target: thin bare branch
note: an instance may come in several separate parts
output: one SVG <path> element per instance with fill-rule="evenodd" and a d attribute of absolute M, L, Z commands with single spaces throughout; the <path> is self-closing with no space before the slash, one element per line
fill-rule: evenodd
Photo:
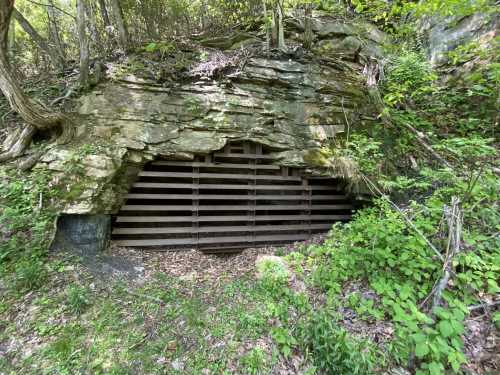
<path fill-rule="evenodd" d="M 29 2 L 36 5 L 47 7 L 51 7 L 59 11 L 76 20 L 76 18 L 75 16 L 60 8 L 52 4 L 47 4 L 41 3 L 31 0 L 26 0 Z"/>

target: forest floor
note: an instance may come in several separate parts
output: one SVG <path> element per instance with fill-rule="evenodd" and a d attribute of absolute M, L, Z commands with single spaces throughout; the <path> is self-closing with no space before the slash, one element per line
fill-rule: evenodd
<path fill-rule="evenodd" d="M 60 254 L 52 255 L 48 264 L 46 282 L 40 289 L 25 294 L 8 287 L 6 283 L 0 285 L 2 296 L 0 307 L 0 374 L 80 373 L 87 374 L 165 374 L 258 374 L 291 374 L 306 373 L 310 366 L 302 353 L 295 350 L 286 358 L 281 354 L 271 334 L 276 323 L 269 312 L 270 306 L 276 302 L 256 277 L 255 262 L 259 255 L 276 253 L 275 248 L 249 249 L 239 254 L 222 256 L 206 255 L 196 251 L 151 253 L 113 247 L 101 263 Z"/>
<path fill-rule="evenodd" d="M 39 374 L 43 373 L 74 374 L 318 374 L 307 354 L 300 351 L 294 342 L 283 342 L 276 335 L 283 324 L 289 329 L 301 318 L 300 302 L 289 303 L 292 299 L 276 300 L 276 295 L 259 279 L 255 264 L 259 256 L 290 253 L 297 248 L 291 247 L 251 249 L 233 255 L 208 255 L 196 251 L 168 252 L 150 252 L 113 247 L 100 260 L 76 258 L 67 254 L 53 254 L 47 264 L 46 282 L 40 289 L 23 294 L 4 283 L 0 285 L 0 374 Z M 368 340 L 382 349 L 393 337 L 393 327 L 389 320 L 366 320 L 359 318 L 354 310 L 342 307 L 340 323 L 349 333 Z M 311 285 L 307 263 L 296 264 L 288 258 L 291 274 L 287 287 L 292 295 L 303 296 L 315 308 L 324 304 L 326 295 Z M 468 324 L 475 325 L 476 338 L 472 335 L 469 340 L 472 346 L 494 344 L 495 334 L 485 336 L 479 320 Z M 375 298 L 374 293 L 362 285 L 353 283 L 346 286 L 343 296 L 347 297 L 355 290 L 367 298 Z M 274 312 L 281 308 L 287 311 L 287 322 L 280 321 Z M 287 356 L 283 354 L 283 344 L 293 348 Z M 409 374 L 400 368 L 386 373 Z"/>

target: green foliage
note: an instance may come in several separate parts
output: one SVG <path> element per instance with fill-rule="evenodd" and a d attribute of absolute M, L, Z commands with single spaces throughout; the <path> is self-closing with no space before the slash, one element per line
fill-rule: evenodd
<path fill-rule="evenodd" d="M 473 14 L 477 12 L 486 13 L 495 13 L 495 5 L 494 1 L 488 0 L 472 0 L 468 1 L 458 0 L 425 0 L 416 2 L 409 0 L 394 1 L 376 0 L 349 0 L 355 12 L 364 15 L 393 33 L 401 35 L 408 31 L 404 26 L 414 26 L 407 23 L 405 24 L 401 21 L 407 19 L 410 15 L 415 19 L 420 20 L 426 17 L 433 16 L 450 17 L 462 18 Z"/>
<path fill-rule="evenodd" d="M 271 335 L 274 340 L 278 345 L 283 355 L 288 358 L 291 354 L 293 349 L 298 343 L 296 339 L 290 332 L 287 328 L 279 327 L 274 327 L 271 331 Z"/>
<path fill-rule="evenodd" d="M 52 200 L 58 193 L 50 188 L 50 177 L 47 171 L 40 169 L 36 169 L 29 174 L 22 173 L 16 170 L 10 170 L 0 169 L 0 226 L 4 239 L 0 244 L 0 262 L 23 258 L 36 257 L 46 252 L 52 231 L 55 214 Z"/>
<path fill-rule="evenodd" d="M 420 374 L 431 374 L 440 369 L 449 368 L 456 372 L 465 360 L 462 350 L 463 321 L 468 311 L 466 305 L 474 303 L 479 293 L 498 293 L 498 286 L 493 276 L 499 272 L 500 249 L 497 239 L 465 230 L 464 238 L 468 245 L 476 248 L 475 252 L 463 252 L 456 258 L 456 277 L 454 287 L 447 290 L 444 296 L 447 307 L 440 307 L 435 310 L 435 319 L 421 308 L 421 303 L 430 293 L 435 283 L 441 276 L 441 264 L 421 236 L 407 225 L 399 213 L 394 211 L 384 200 L 380 200 L 371 208 L 365 209 L 358 213 L 353 221 L 343 226 L 335 225 L 325 245 L 311 249 L 316 265 L 314 276 L 316 283 L 334 295 L 342 291 L 342 286 L 348 281 L 359 280 L 367 283 L 379 296 L 379 306 L 353 295 L 348 298 L 350 306 L 361 313 L 380 319 L 388 314 L 396 325 L 395 339 L 391 345 L 391 351 L 395 358 L 404 363 L 413 350 L 419 361 Z M 409 208 L 414 226 L 428 238 L 433 239 L 438 248 L 445 247 L 438 230 L 444 205 L 450 194 L 456 194 L 461 190 L 447 188 L 438 190 L 426 201 L 419 204 L 413 202 Z M 465 217 L 466 222 L 473 225 L 479 212 L 472 209 Z M 471 200 L 486 199 L 479 189 L 472 193 Z M 464 207 L 476 207 L 471 202 Z"/>
<path fill-rule="evenodd" d="M 381 367 L 383 363 L 380 357 L 375 357 L 375 350 L 369 343 L 353 338 L 343 329 L 337 325 L 335 317 L 330 313 L 324 310 L 320 310 L 312 315 L 305 328 L 305 341 L 311 351 L 315 365 L 324 370 L 326 374 L 340 374 L 365 375 L 372 374 L 376 364 Z"/>
<path fill-rule="evenodd" d="M 174 52 L 176 51 L 176 47 L 173 43 L 167 42 L 151 42 L 144 47 L 144 51 L 151 53 L 159 53 L 159 54 L 162 59 L 169 54 Z"/>
<path fill-rule="evenodd" d="M 78 314 L 82 313 L 90 304 L 90 293 L 88 289 L 80 286 L 73 285 L 68 288 L 67 295 L 67 304 L 71 310 Z"/>
<path fill-rule="evenodd" d="M 261 371 L 265 368 L 266 362 L 266 355 L 264 351 L 259 347 L 255 347 L 241 357 L 240 361 L 241 365 L 245 368 L 245 373 L 252 375 L 258 374 L 263 372 Z"/>
<path fill-rule="evenodd" d="M 42 262 L 36 258 L 26 258 L 19 261 L 15 264 L 14 279 L 14 285 L 17 290 L 22 291 L 30 290 L 38 288 L 42 286 L 46 278 L 47 274 L 44 266 Z"/>
<path fill-rule="evenodd" d="M 257 263 L 257 272 L 260 274 L 263 281 L 270 283 L 282 284 L 287 282 L 289 276 L 289 272 L 283 262 L 277 261 L 273 259 L 265 259 Z"/>
<path fill-rule="evenodd" d="M 415 52 L 409 52 L 405 51 L 399 55 L 389 69 L 387 77 L 384 83 L 384 90 L 386 93 L 384 97 L 384 102 L 389 106 L 395 106 L 403 103 L 408 100 L 418 103 L 434 90 L 432 83 L 437 79 L 437 75 L 423 56 Z"/>

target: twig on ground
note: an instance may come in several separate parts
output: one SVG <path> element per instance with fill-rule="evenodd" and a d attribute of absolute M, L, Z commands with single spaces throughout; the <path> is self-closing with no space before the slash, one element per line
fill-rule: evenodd
<path fill-rule="evenodd" d="M 486 310 L 490 308 L 496 307 L 496 306 L 500 305 L 500 300 L 496 300 L 498 301 L 494 301 L 487 303 L 483 303 L 476 305 L 469 306 L 468 308 L 470 312 L 481 309 Z"/>

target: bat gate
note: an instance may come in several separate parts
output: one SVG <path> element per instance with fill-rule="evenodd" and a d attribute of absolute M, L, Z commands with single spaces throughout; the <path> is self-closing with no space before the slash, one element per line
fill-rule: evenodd
<path fill-rule="evenodd" d="M 338 179 L 308 176 L 304 169 L 279 166 L 269 150 L 258 144 L 250 142 L 229 143 L 223 150 L 202 156 L 197 156 L 194 161 L 155 161 L 147 165 L 139 175 L 139 179 L 132 187 L 125 204 L 114 219 L 112 235 L 113 242 L 121 246 L 146 248 L 153 247 L 159 250 L 169 250 L 196 249 L 208 252 L 230 252 L 252 247 L 283 244 L 308 239 L 314 234 L 327 232 L 335 222 L 350 220 L 354 208 L 353 203 L 342 191 L 343 183 Z"/>

